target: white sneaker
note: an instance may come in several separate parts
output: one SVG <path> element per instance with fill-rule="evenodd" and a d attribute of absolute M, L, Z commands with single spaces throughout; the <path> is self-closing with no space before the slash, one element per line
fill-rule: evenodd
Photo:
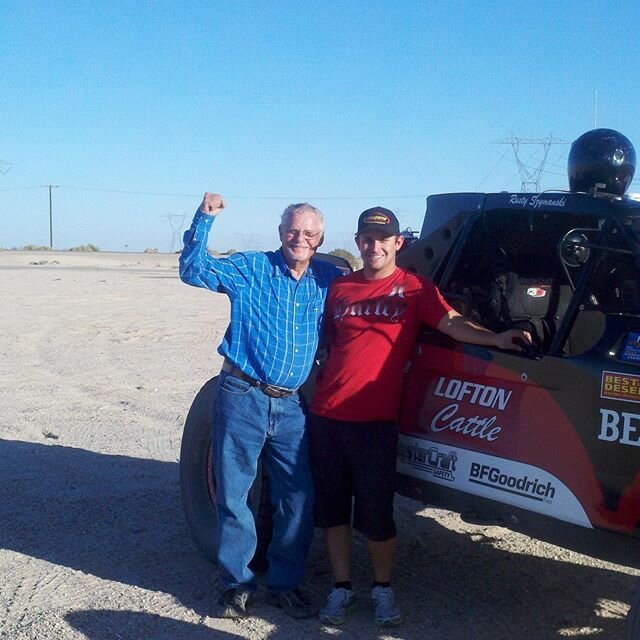
<path fill-rule="evenodd" d="M 375 612 L 375 623 L 379 626 L 395 626 L 402 623 L 403 617 L 395 603 L 393 590 L 389 587 L 376 586 L 372 590 L 372 598 L 374 602 Z"/>
<path fill-rule="evenodd" d="M 353 590 L 342 588 L 333 588 L 327 598 L 325 606 L 320 609 L 318 616 L 321 621 L 334 625 L 339 625 L 344 623 L 348 614 L 356 610 L 357 606 L 356 596 Z"/>

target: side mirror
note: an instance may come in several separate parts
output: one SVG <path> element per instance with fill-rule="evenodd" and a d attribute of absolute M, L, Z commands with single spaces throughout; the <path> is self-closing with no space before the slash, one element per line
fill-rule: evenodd
<path fill-rule="evenodd" d="M 571 230 L 564 235 L 559 244 L 558 249 L 560 258 L 564 264 L 570 267 L 578 267 L 586 263 L 590 254 L 589 241 L 585 234 L 575 230 Z"/>

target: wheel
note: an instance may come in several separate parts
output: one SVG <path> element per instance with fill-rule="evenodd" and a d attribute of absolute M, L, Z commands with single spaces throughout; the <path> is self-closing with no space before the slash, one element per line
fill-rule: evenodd
<path fill-rule="evenodd" d="M 215 504 L 216 480 L 213 473 L 211 443 L 212 417 L 218 378 L 214 377 L 201 388 L 191 406 L 184 426 L 180 454 L 180 481 L 182 505 L 191 535 L 197 547 L 206 557 L 215 562 L 217 557 L 216 527 L 217 523 L 217 516 Z M 268 480 L 259 460 L 257 477 L 249 493 L 249 502 L 256 521 L 257 547 L 251 566 L 254 571 L 264 571 L 266 567 L 266 551 L 272 535 L 272 509 L 269 494 Z"/>
<path fill-rule="evenodd" d="M 631 605 L 627 618 L 626 627 L 625 640 L 640 640 L 640 582 L 639 580 L 632 598 Z"/>

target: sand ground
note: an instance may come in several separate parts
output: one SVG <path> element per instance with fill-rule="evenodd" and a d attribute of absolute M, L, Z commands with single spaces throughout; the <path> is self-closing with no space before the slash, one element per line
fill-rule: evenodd
<path fill-rule="evenodd" d="M 408 620 L 402 627 L 386 633 L 373 626 L 368 599 L 369 578 L 365 547 L 359 539 L 354 548 L 355 582 L 362 592 L 362 607 L 341 630 L 322 626 L 316 620 L 296 621 L 265 605 L 259 593 L 249 618 L 238 623 L 210 618 L 217 583 L 216 568 L 193 547 L 180 509 L 178 459 L 182 426 L 191 401 L 202 384 L 218 371 L 221 363 L 215 349 L 227 324 L 227 298 L 183 285 L 178 279 L 176 255 L 0 251 L 0 327 L 2 335 L 0 365 L 0 638 L 16 640 L 187 639 L 233 638 L 291 640 L 301 638 L 390 638 L 446 640 L 597 638 L 611 640 L 623 637 L 624 620 L 639 571 L 544 543 L 500 527 L 465 524 L 457 515 L 399 498 L 396 505 L 400 538 L 395 588 Z M 331 578 L 318 534 L 309 559 L 308 591 L 319 605 Z"/>

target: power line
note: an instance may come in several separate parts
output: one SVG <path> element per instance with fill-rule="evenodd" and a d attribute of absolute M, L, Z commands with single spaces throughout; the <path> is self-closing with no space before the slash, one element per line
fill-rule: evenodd
<path fill-rule="evenodd" d="M 505 159 L 507 153 L 506 151 L 500 155 L 498 159 L 494 165 L 480 182 L 475 190 L 479 190 L 485 182 L 493 173 L 503 159 Z"/>
<path fill-rule="evenodd" d="M 14 191 L 23 190 L 40 189 L 45 188 L 41 185 L 34 185 L 30 186 L 16 187 L 5 188 L 1 188 L 0 191 Z"/>
<path fill-rule="evenodd" d="M 355 200 L 376 199 L 380 200 L 399 199 L 421 199 L 425 198 L 427 194 L 406 195 L 369 195 L 347 196 L 309 196 L 311 195 L 299 196 L 283 195 L 277 196 L 255 195 L 256 196 L 242 195 L 228 195 L 227 198 L 238 200 L 277 200 L 298 201 L 307 199 L 310 200 Z M 115 193 L 133 195 L 142 195 L 172 197 L 181 197 L 198 198 L 202 197 L 202 193 L 197 194 L 154 192 L 124 190 L 89 187 L 81 187 L 65 185 L 56 185 L 57 188 L 71 190 L 96 192 Z M 48 185 L 40 185 L 36 186 L 30 186 L 7 188 L 0 188 L 0 191 L 23 190 L 44 188 Z"/>

